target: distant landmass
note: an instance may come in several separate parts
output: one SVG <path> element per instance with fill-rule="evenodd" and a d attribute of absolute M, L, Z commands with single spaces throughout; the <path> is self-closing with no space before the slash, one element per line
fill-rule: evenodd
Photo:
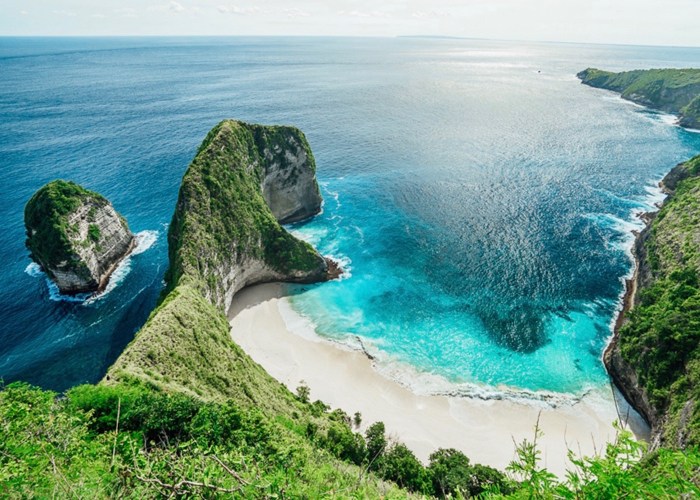
<path fill-rule="evenodd" d="M 658 110 L 677 115 L 679 119 L 678 124 L 687 128 L 700 129 L 700 69 L 659 69 L 637 70 L 616 73 L 593 68 L 589 68 L 578 73 L 578 78 L 585 84 L 590 86 L 614 91 L 620 93 L 622 98 Z"/>

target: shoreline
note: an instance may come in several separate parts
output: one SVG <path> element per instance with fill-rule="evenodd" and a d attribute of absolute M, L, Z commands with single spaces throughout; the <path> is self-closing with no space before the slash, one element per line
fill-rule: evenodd
<path fill-rule="evenodd" d="M 599 454 L 616 435 L 612 422 L 626 415 L 628 424 L 637 435 L 644 438 L 645 430 L 625 400 L 610 387 L 606 386 L 554 407 L 533 401 L 417 394 L 381 373 L 376 364 L 362 349 L 357 350 L 318 336 L 310 322 L 292 309 L 282 284 L 263 284 L 241 290 L 234 298 L 228 314 L 233 340 L 274 378 L 285 384 L 293 393 L 303 380 L 310 388 L 312 400 L 319 399 L 334 408 L 340 408 L 350 415 L 358 411 L 362 414 L 361 432 L 374 421 L 384 421 L 388 435 L 404 442 L 424 463 L 437 448 L 456 448 L 464 452 L 473 463 L 480 463 L 503 470 L 515 457 L 515 443 L 534 439 L 534 427 L 538 421 L 544 435 L 537 439 L 543 465 L 562 478 L 570 464 L 566 455 L 570 448 L 577 456 Z"/>

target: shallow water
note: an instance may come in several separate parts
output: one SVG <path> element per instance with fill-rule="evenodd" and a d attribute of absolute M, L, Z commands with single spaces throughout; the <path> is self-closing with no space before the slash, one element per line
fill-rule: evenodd
<path fill-rule="evenodd" d="M 166 233 L 182 174 L 207 131 L 222 118 L 297 125 L 306 133 L 315 154 L 325 202 L 323 215 L 291 229 L 345 263 L 350 273 L 341 281 L 296 290 L 293 306 L 315 322 L 319 333 L 336 338 L 360 336 L 388 370 L 407 362 L 414 386 L 425 379 L 464 391 L 546 390 L 574 394 L 608 381 L 599 359 L 631 264 L 627 253 L 637 212 L 651 209 L 659 199 L 652 186 L 674 165 L 700 151 L 700 135 L 673 126 L 667 117 L 624 102 L 611 93 L 579 85 L 574 73 L 590 65 L 613 70 L 691 65 L 700 59 L 700 49 L 542 44 L 464 40 L 271 38 L 187 39 L 4 39 L 0 41 L 0 165 L 5 181 L 0 187 L 0 215 L 7 228 L 0 235 L 0 376 L 9 381 L 20 379 L 56 389 L 98 380 L 147 318 L 161 289 L 167 258 Z M 55 177 L 70 178 L 109 197 L 134 230 L 157 237 L 149 249 L 131 258 L 116 287 L 97 300 L 82 302 L 55 301 L 45 279 L 33 272 L 23 242 L 23 205 L 38 187 Z"/>

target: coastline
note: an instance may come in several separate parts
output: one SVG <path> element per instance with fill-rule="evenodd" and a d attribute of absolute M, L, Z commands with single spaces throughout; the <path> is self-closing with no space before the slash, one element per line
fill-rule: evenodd
<path fill-rule="evenodd" d="M 515 457 L 515 444 L 534 437 L 534 428 L 538 420 L 543 436 L 537 439 L 544 466 L 562 478 L 570 465 L 567 455 L 569 448 L 577 455 L 593 455 L 604 450 L 605 444 L 615 438 L 616 430 L 611 423 L 626 414 L 634 431 L 644 433 L 635 420 L 636 413 L 625 406 L 626 402 L 607 387 L 592 391 L 579 399 L 553 407 L 548 405 L 508 399 L 486 399 L 417 394 L 379 372 L 374 361 L 361 350 L 354 350 L 319 337 L 306 319 L 294 312 L 284 295 L 285 289 L 283 284 L 264 284 L 242 290 L 234 298 L 228 315 L 233 340 L 272 376 L 293 391 L 304 381 L 310 388 L 312 400 L 318 399 L 351 415 L 358 411 L 362 414 L 361 432 L 374 421 L 384 421 L 388 434 L 406 444 L 420 460 L 427 462 L 429 455 L 438 448 L 458 448 L 475 463 L 481 463 L 503 470 Z"/>

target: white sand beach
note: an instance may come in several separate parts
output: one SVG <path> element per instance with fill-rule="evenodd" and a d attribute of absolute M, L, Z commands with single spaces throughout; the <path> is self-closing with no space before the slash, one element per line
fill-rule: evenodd
<path fill-rule="evenodd" d="M 312 400 L 320 399 L 334 408 L 340 408 L 351 415 L 358 411 L 362 414 L 363 428 L 376 421 L 383 421 L 389 435 L 403 442 L 424 462 L 436 448 L 456 448 L 462 451 L 474 462 L 492 466 L 503 470 L 514 457 L 515 442 L 534 438 L 534 427 L 538 419 L 543 435 L 538 441 L 544 465 L 562 478 L 568 466 L 567 450 L 572 449 L 578 454 L 591 455 L 604 449 L 605 443 L 615 438 L 613 423 L 618 417 L 610 390 L 588 395 L 579 401 L 561 404 L 555 408 L 539 402 L 533 403 L 417 394 L 379 373 L 365 353 L 346 348 L 317 336 L 308 321 L 294 312 L 287 299 L 283 297 L 284 287 L 279 284 L 265 284 L 245 289 L 236 295 L 229 313 L 233 339 L 259 364 L 293 391 L 304 381 L 310 388 Z M 628 414 L 627 407 L 621 413 Z"/>

